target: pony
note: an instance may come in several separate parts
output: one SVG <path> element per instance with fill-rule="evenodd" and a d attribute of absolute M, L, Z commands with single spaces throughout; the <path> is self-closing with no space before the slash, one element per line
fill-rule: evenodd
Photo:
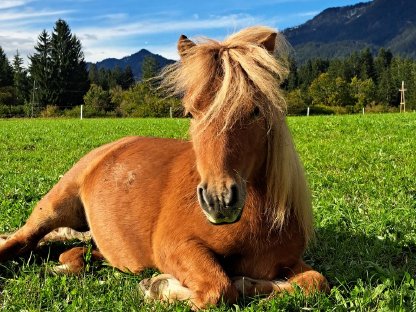
<path fill-rule="evenodd" d="M 273 28 L 256 26 L 244 29 L 230 36 L 222 42 L 206 39 L 195 42 L 182 35 L 178 42 L 179 62 L 166 68 L 161 75 L 163 88 L 171 93 L 182 95 L 184 111 L 191 115 L 189 141 L 163 138 L 127 137 L 95 149 L 79 160 L 38 203 L 25 224 L 0 244 L 0 263 L 34 249 L 40 240 L 61 228 L 68 228 L 82 232 L 88 230 L 98 249 L 93 252 L 93 258 L 102 259 L 121 271 L 138 273 L 147 268 L 155 268 L 164 274 L 139 282 L 145 298 L 166 301 L 187 300 L 193 309 L 201 309 L 222 302 L 235 303 L 241 295 L 269 294 L 295 290 L 297 285 L 307 294 L 317 291 L 328 291 L 328 283 L 324 276 L 301 260 L 307 244 L 313 234 L 311 200 L 303 169 L 295 149 L 285 118 L 285 102 L 278 85 L 288 72 L 281 57 L 274 54 L 286 45 L 284 38 Z M 84 247 L 77 247 L 61 254 L 58 272 L 79 272 L 83 266 Z"/>

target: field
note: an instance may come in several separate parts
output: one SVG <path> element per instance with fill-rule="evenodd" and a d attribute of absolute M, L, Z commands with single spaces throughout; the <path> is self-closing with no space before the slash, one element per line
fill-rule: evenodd
<path fill-rule="evenodd" d="M 247 311 L 327 310 L 332 311 L 416 311 L 416 113 L 403 114 L 309 117 L 296 117 L 288 119 L 298 151 L 305 167 L 312 192 L 316 231 L 316 237 L 305 255 L 305 259 L 329 279 L 332 289 L 330 295 L 315 295 L 306 299 L 299 291 L 293 295 L 285 295 L 266 301 L 259 298 L 245 298 L 231 309 Z M 179 119 L 145 119 L 37 120 L 0 120 L 0 233 L 14 230 L 23 223 L 36 203 L 81 156 L 94 147 L 127 135 L 136 135 L 187 138 L 188 121 Z M 41 254 L 0 265 L 0 309 L 7 311 L 108 311 L 166 310 L 173 311 L 189 310 L 184 304 L 166 306 L 144 303 L 137 291 L 137 285 L 141 278 L 149 276 L 155 272 L 149 271 L 140 276 L 125 274 L 104 265 L 90 267 L 83 276 L 49 276 L 44 268 L 56 264 L 56 250 L 64 246 L 54 246 L 50 250 L 46 248 Z M 212 311 L 224 311 L 231 308 L 223 305 Z"/>

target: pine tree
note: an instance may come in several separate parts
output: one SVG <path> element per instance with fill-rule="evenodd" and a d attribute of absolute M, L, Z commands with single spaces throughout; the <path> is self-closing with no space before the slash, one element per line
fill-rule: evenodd
<path fill-rule="evenodd" d="M 375 79 L 375 74 L 374 61 L 373 56 L 369 48 L 367 48 L 362 51 L 360 55 L 360 61 L 361 65 L 360 72 L 360 77 L 362 80 L 371 79 Z"/>
<path fill-rule="evenodd" d="M 142 80 L 147 80 L 152 78 L 156 76 L 157 74 L 158 69 L 158 65 L 156 60 L 154 57 L 150 56 L 146 56 L 143 60 L 142 67 Z"/>
<path fill-rule="evenodd" d="M 110 71 L 110 80 L 109 87 L 110 89 L 115 88 L 118 84 L 120 87 L 123 77 L 123 72 L 120 66 L 116 65 L 114 69 Z"/>
<path fill-rule="evenodd" d="M 0 46 L 0 87 L 11 86 L 13 85 L 13 73 L 12 68 L 2 48 Z"/>
<path fill-rule="evenodd" d="M 46 30 L 43 30 L 41 34 L 38 37 L 38 41 L 35 47 L 36 53 L 29 57 L 31 64 L 29 68 L 29 71 L 33 81 L 33 90 L 35 97 L 35 101 L 42 107 L 53 103 L 52 94 L 52 67 L 50 55 L 51 49 L 50 37 Z"/>
<path fill-rule="evenodd" d="M 283 83 L 281 87 L 289 91 L 291 91 L 297 88 L 298 86 L 298 80 L 299 82 L 297 66 L 295 58 L 291 55 L 288 59 L 288 65 L 289 73 L 287 77 Z"/>
<path fill-rule="evenodd" d="M 29 96 L 29 80 L 27 75 L 27 71 L 23 67 L 23 60 L 18 51 L 17 52 L 13 59 L 13 81 L 15 96 L 15 100 L 17 105 L 21 105 L 25 103 Z"/>
<path fill-rule="evenodd" d="M 62 108 L 71 107 L 83 103 L 83 97 L 88 90 L 88 73 L 86 69 L 86 65 L 80 42 L 76 36 L 71 34 L 70 28 L 66 22 L 62 20 L 58 20 L 55 25 L 51 38 L 51 58 L 53 83 L 52 85 L 53 97 L 53 102 Z"/>
<path fill-rule="evenodd" d="M 14 103 L 13 77 L 12 67 L 11 67 L 6 55 L 0 46 L 0 109 L 0 113 L 1 117 L 9 117 L 11 112 L 11 107 Z"/>
<path fill-rule="evenodd" d="M 88 71 L 88 76 L 90 84 L 100 85 L 99 84 L 99 76 L 97 66 L 96 64 L 91 64 Z"/>
<path fill-rule="evenodd" d="M 119 85 L 121 86 L 123 90 L 125 90 L 129 88 L 133 85 L 135 81 L 134 76 L 132 69 L 129 65 L 127 65 L 123 72 L 122 77 L 122 78 Z"/>
<path fill-rule="evenodd" d="M 374 63 L 376 82 L 378 83 L 380 82 L 384 72 L 390 68 L 393 57 L 392 53 L 388 50 L 386 50 L 383 48 L 381 48 L 378 53 L 377 57 L 375 58 Z"/>

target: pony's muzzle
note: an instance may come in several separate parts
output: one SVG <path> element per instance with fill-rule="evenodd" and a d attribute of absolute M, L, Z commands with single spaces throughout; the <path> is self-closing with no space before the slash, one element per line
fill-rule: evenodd
<path fill-rule="evenodd" d="M 210 222 L 214 224 L 233 223 L 239 220 L 244 204 L 245 196 L 245 192 L 242 187 L 240 187 L 236 184 L 232 184 L 228 187 L 224 187 L 218 191 L 208 189 L 207 184 L 201 183 L 197 189 L 199 203 L 204 213 Z"/>

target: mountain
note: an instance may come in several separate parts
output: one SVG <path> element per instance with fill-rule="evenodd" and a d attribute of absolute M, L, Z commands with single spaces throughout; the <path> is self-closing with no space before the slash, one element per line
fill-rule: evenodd
<path fill-rule="evenodd" d="M 141 49 L 140 51 L 129 56 L 124 57 L 120 59 L 112 58 L 105 59 L 99 62 L 95 63 L 98 69 L 102 68 L 109 69 L 113 69 L 118 66 L 122 69 L 129 65 L 132 69 L 134 76 L 136 80 L 140 80 L 142 75 L 142 68 L 143 60 L 147 57 L 153 57 L 156 61 L 159 67 L 162 68 L 167 65 L 176 62 L 165 58 L 157 54 L 154 54 L 149 51 L 145 49 Z M 88 67 L 94 63 L 87 63 Z"/>
<path fill-rule="evenodd" d="M 416 0 L 374 0 L 369 2 L 361 3 L 351 6 L 328 8 L 302 25 L 284 30 L 283 33 L 295 49 L 296 57 L 300 63 L 310 58 L 316 57 L 331 58 L 344 56 L 354 51 L 369 47 L 373 52 L 382 47 L 389 49 L 395 54 L 416 58 Z"/>

